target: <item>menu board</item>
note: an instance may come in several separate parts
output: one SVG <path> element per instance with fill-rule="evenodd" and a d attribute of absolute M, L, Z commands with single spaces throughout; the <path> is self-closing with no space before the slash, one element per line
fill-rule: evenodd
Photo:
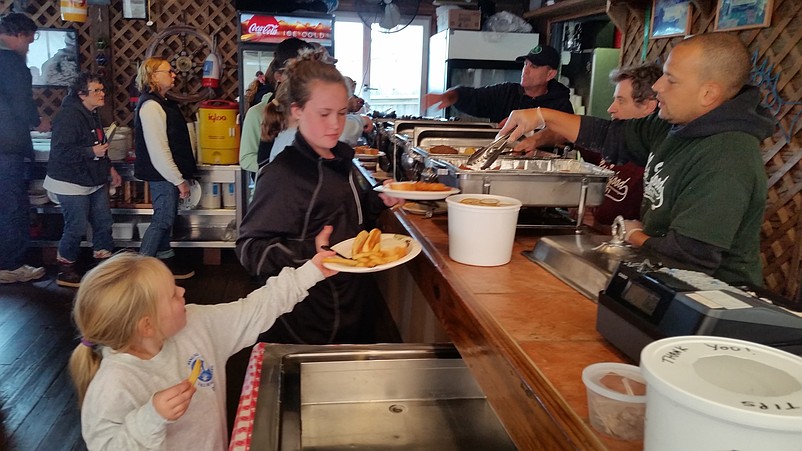
<path fill-rule="evenodd" d="M 295 37 L 310 42 L 317 42 L 324 46 L 330 46 L 333 38 L 332 23 L 331 17 L 320 17 L 316 18 L 308 17 L 262 15 L 242 13 L 240 17 L 241 26 L 240 33 L 240 42 L 271 43 L 278 43 L 288 38 Z"/>

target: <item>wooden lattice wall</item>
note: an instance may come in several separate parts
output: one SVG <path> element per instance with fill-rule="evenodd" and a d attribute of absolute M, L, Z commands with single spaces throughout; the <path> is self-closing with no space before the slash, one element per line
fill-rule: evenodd
<path fill-rule="evenodd" d="M 770 290 L 799 301 L 802 275 L 802 166 L 802 104 L 799 99 L 802 95 L 802 0 L 775 0 L 771 27 L 734 31 L 757 57 L 756 66 L 771 70 L 771 75 L 777 77 L 775 97 L 769 84 L 760 85 L 767 97 L 767 103 L 774 107 L 778 124 L 775 135 L 763 142 L 763 152 L 769 184 L 768 204 L 762 232 L 762 253 L 765 283 Z M 626 3 L 611 1 L 611 15 L 623 32 L 622 65 L 640 63 L 644 41 L 644 2 L 636 0 Z M 690 34 L 713 32 L 716 0 L 694 0 Z M 652 39 L 647 41 L 647 60 L 664 60 L 673 46 L 683 38 Z"/>

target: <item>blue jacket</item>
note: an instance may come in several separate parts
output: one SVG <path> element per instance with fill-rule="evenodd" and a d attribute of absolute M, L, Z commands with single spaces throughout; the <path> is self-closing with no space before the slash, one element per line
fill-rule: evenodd
<path fill-rule="evenodd" d="M 0 154 L 27 157 L 33 160 L 33 148 L 30 133 L 31 129 L 39 125 L 40 121 L 36 104 L 32 97 L 32 76 L 26 64 L 25 57 L 13 51 L 5 49 L 0 49 L 0 73 L 4 79 L 0 85 L 0 123 L 3 129 L 0 135 Z"/>
<path fill-rule="evenodd" d="M 88 111 L 76 96 L 67 96 L 62 104 L 62 108 L 53 120 L 51 148 L 47 169 L 48 176 L 53 179 L 89 187 L 101 185 L 107 182 L 110 171 L 110 159 L 106 156 L 96 159 L 92 147 L 107 140 L 99 117 L 96 111 Z"/>

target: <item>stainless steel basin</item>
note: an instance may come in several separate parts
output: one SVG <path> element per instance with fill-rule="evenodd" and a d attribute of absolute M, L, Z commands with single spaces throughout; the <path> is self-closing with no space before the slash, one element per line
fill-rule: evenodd
<path fill-rule="evenodd" d="M 266 348 L 252 439 L 252 450 L 374 450 L 378 449 L 419 450 L 515 449 L 492 409 L 455 349 L 449 345 L 381 344 L 383 345 L 335 346 L 274 345 Z"/>

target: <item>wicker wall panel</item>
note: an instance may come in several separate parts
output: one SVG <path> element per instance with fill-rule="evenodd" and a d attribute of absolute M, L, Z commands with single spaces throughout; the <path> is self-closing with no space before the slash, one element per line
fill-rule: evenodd
<path fill-rule="evenodd" d="M 802 101 L 802 3 L 797 0 L 774 0 L 772 27 L 734 31 L 756 56 L 756 67 L 762 68 L 763 82 L 772 77 L 774 83 L 761 83 L 766 99 L 765 103 L 771 107 L 778 124 L 775 134 L 763 143 L 763 152 L 769 184 L 768 202 L 762 233 L 762 255 L 766 287 L 773 291 L 799 301 L 802 270 L 802 174 Z M 626 44 L 623 48 L 622 64 L 640 63 L 644 36 L 644 2 L 632 1 L 624 32 Z M 710 12 L 693 8 L 690 34 L 714 32 L 715 0 L 696 0 L 699 4 L 710 7 Z M 647 60 L 665 59 L 673 46 L 683 38 L 653 39 L 647 41 Z"/>

